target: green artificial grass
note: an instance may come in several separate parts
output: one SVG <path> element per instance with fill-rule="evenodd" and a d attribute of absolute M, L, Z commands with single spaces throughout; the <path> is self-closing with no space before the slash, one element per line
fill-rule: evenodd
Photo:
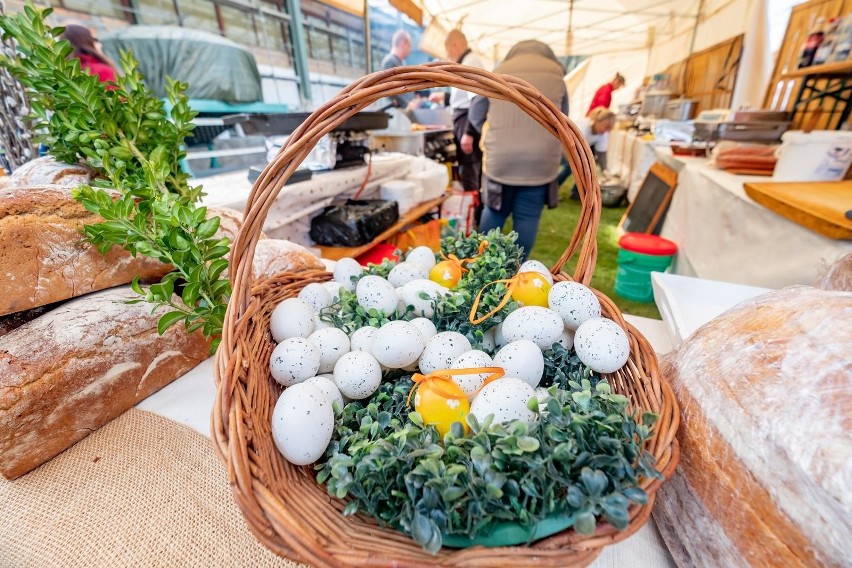
<path fill-rule="evenodd" d="M 627 300 L 617 295 L 614 290 L 617 267 L 618 241 L 619 237 L 617 227 L 626 207 L 614 208 L 603 207 L 597 239 L 598 243 L 598 257 L 591 285 L 608 296 L 619 308 L 623 313 L 657 319 L 661 319 L 656 305 L 652 302 L 644 303 Z M 544 209 L 536 242 L 530 255 L 531 259 L 539 260 L 549 267 L 553 265 L 564 252 L 579 218 L 581 210 L 580 202 L 569 198 L 572 181 L 570 177 L 560 190 L 560 203 L 556 209 Z M 572 274 L 576 266 L 576 254 L 563 268 L 564 273 Z"/>

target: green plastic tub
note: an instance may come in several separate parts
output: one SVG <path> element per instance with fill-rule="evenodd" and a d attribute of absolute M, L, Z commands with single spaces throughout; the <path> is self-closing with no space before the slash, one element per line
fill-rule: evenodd
<path fill-rule="evenodd" d="M 654 235 L 629 233 L 619 239 L 620 250 L 617 259 L 618 265 L 614 290 L 619 296 L 629 300 L 640 302 L 653 302 L 653 293 L 650 275 L 652 271 L 664 272 L 670 267 L 677 250 L 675 243 Z"/>

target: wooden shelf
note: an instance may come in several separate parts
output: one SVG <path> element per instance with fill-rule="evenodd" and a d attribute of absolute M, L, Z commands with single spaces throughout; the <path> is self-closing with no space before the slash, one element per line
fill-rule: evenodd
<path fill-rule="evenodd" d="M 783 74 L 781 79 L 788 79 L 808 76 L 825 75 L 835 75 L 852 74 L 852 60 L 846 60 L 848 61 L 811 66 L 791 71 Z"/>
<path fill-rule="evenodd" d="M 415 221 L 433 209 L 439 206 L 449 196 L 446 194 L 438 198 L 424 202 L 416 206 L 405 214 L 392 226 L 380 234 L 369 243 L 358 247 L 346 247 L 318 246 L 321 252 L 322 259 L 337 260 L 347 257 L 356 257 L 367 251 L 377 244 L 381 243 L 399 232 L 404 227 Z"/>

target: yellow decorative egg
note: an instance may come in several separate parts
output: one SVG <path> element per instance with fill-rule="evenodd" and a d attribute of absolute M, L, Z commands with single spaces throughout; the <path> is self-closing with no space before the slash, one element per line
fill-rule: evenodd
<path fill-rule="evenodd" d="M 452 288 L 456 286 L 462 277 L 462 268 L 459 262 L 454 260 L 445 260 L 438 263 L 430 270 L 429 279 L 447 288 Z"/>
<path fill-rule="evenodd" d="M 551 286 L 547 281 L 546 277 L 536 272 L 521 272 L 517 274 L 518 281 L 512 293 L 512 298 L 526 306 L 535 306 L 548 307 L 548 297 Z"/>
<path fill-rule="evenodd" d="M 464 392 L 455 382 L 439 380 L 427 380 L 419 385 L 414 397 L 415 410 L 421 415 L 424 423 L 434 425 L 442 437 L 448 432 L 454 422 L 460 422 L 467 433 L 468 429 L 465 420 L 470 408 L 468 401 Z M 442 393 L 451 394 L 459 399 L 446 397 Z"/>

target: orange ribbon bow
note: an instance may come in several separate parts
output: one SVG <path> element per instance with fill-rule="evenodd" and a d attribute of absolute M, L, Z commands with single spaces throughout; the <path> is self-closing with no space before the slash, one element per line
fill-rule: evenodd
<path fill-rule="evenodd" d="M 490 373 L 483 383 L 482 389 L 488 384 L 504 376 L 505 372 L 503 368 L 497 367 L 479 367 L 481 368 L 458 369 L 441 369 L 425 375 L 416 372 L 412 377 L 414 384 L 411 389 L 407 398 L 406 405 L 410 404 L 411 398 L 415 391 L 423 384 L 428 384 L 431 389 L 436 393 L 441 396 L 448 399 L 460 400 L 469 396 L 465 394 L 459 395 L 449 392 L 442 387 L 442 383 L 453 382 L 452 376 L 457 375 L 468 375 Z"/>
<path fill-rule="evenodd" d="M 543 276 L 534 271 L 518 272 L 514 277 L 507 279 L 495 280 L 484 285 L 477 295 L 471 309 L 469 316 L 469 321 L 475 325 L 481 323 L 500 311 L 509 302 L 518 286 L 536 278 L 541 278 Z M 506 293 L 498 305 L 484 316 L 477 318 L 476 316 L 482 295 L 486 288 L 499 283 L 503 283 L 507 284 L 507 289 Z"/>

